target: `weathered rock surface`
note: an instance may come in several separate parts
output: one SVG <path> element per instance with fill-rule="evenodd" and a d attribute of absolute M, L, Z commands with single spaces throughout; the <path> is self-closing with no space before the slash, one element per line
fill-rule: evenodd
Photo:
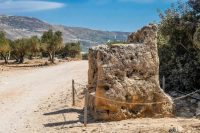
<path fill-rule="evenodd" d="M 173 108 L 173 103 L 170 97 L 164 93 L 160 87 L 159 80 L 159 61 L 157 51 L 157 42 L 156 38 L 157 34 L 157 27 L 154 25 L 150 25 L 143 28 L 139 31 L 130 35 L 128 39 L 129 44 L 125 44 L 103 45 L 95 47 L 89 49 L 89 62 L 88 83 L 89 91 L 96 94 L 93 95 L 97 97 L 89 96 L 89 107 L 93 115 L 96 119 L 111 120 L 118 120 L 130 118 L 143 117 L 159 117 L 172 116 Z M 148 103 L 155 103 L 153 104 L 146 104 Z"/>

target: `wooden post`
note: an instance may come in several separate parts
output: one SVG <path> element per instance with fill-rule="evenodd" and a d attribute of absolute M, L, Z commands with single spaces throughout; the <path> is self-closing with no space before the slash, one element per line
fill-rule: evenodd
<path fill-rule="evenodd" d="M 162 82 L 163 80 L 162 85 L 162 89 L 165 90 L 165 77 L 163 76 Z"/>
<path fill-rule="evenodd" d="M 86 87 L 84 90 L 85 94 L 85 98 L 84 111 L 84 125 L 86 128 L 87 124 L 87 112 L 88 98 L 88 91 Z"/>
<path fill-rule="evenodd" d="M 72 106 L 75 106 L 75 93 L 74 80 L 72 80 Z"/>

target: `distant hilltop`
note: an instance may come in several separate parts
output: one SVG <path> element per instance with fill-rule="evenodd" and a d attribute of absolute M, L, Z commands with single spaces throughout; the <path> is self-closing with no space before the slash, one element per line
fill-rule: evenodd
<path fill-rule="evenodd" d="M 98 30 L 94 30 L 86 28 L 76 27 L 71 27 L 60 25 L 52 25 L 46 22 L 40 20 L 36 18 L 28 17 L 16 16 L 12 16 L 0 15 L 0 30 L 4 31 L 9 39 L 15 40 L 16 39 L 24 37 L 29 37 L 34 35 L 41 36 L 43 32 L 53 28 L 54 31 L 58 30 L 62 32 L 63 34 L 64 42 L 75 42 L 80 41 L 82 49 L 84 52 L 88 50 L 89 47 L 108 42 L 109 41 L 126 41 L 129 34 L 129 32 L 102 31 Z"/>

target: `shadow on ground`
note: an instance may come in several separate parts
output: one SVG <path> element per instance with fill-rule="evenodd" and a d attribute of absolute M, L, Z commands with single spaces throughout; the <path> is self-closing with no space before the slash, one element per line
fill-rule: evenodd
<path fill-rule="evenodd" d="M 44 113 L 43 115 L 47 116 L 50 115 L 54 115 L 61 114 L 63 116 L 64 120 L 63 122 L 48 123 L 44 124 L 44 127 L 51 127 L 62 126 L 72 124 L 79 123 L 83 123 L 84 118 L 83 114 L 83 112 L 84 114 L 83 109 L 79 109 L 69 108 L 68 109 L 64 109 L 52 112 Z M 71 120 L 67 121 L 65 117 L 66 113 L 74 113 L 72 112 L 78 113 L 78 120 Z M 94 123 L 94 121 L 89 115 L 88 118 L 88 123 Z"/>
<path fill-rule="evenodd" d="M 79 114 L 83 113 L 83 110 L 81 109 L 67 108 L 69 109 L 64 109 L 52 112 L 42 114 L 45 115 L 53 115 L 66 113 L 70 113 L 75 112 Z"/>

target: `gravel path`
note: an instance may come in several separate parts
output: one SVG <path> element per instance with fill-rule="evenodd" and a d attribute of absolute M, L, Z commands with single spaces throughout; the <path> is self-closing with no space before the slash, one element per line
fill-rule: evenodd
<path fill-rule="evenodd" d="M 0 129 L 0 133 L 7 133 L 20 132 L 25 129 L 34 124 L 30 122 L 34 117 L 33 112 L 36 112 L 38 110 L 38 106 L 46 100 L 49 96 L 54 94 L 66 88 L 69 89 L 71 88 L 71 80 L 74 79 L 78 80 L 87 79 L 87 61 L 81 61 L 77 62 L 73 62 L 63 63 L 58 65 L 41 68 L 36 68 L 28 70 L 21 70 L 13 71 L 9 71 L 4 73 L 0 73 Z"/>

